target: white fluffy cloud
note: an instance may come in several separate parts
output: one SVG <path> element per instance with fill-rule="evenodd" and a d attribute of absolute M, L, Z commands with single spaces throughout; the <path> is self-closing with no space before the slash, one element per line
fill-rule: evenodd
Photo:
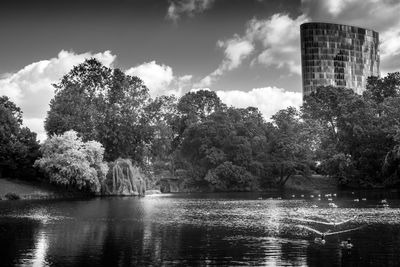
<path fill-rule="evenodd" d="M 155 62 L 157 61 L 153 61 L 149 62 L 146 62 L 142 64 L 132 68 L 128 69 L 125 73 L 133 76 L 137 76 L 143 80 L 145 84 L 149 89 L 151 95 L 158 95 L 164 91 L 166 87 L 168 87 L 174 78 L 172 68 L 163 64 L 160 65 Z"/>
<path fill-rule="evenodd" d="M 176 22 L 179 20 L 182 15 L 192 16 L 196 13 L 200 13 L 204 11 L 205 10 L 210 8 L 214 2 L 214 0 L 171 0 L 168 8 L 166 17 Z"/>
<path fill-rule="evenodd" d="M 243 60 L 249 56 L 252 52 L 254 48 L 253 44 L 251 42 L 236 35 L 234 37 L 225 41 L 218 41 L 218 46 L 224 49 L 225 58 L 224 59 L 216 70 L 201 80 L 197 86 L 203 87 L 204 86 L 209 86 L 225 72 L 237 68 L 241 64 Z"/>
<path fill-rule="evenodd" d="M 54 89 L 51 84 L 59 81 L 61 77 L 65 74 L 74 66 L 82 62 L 87 58 L 95 57 L 106 66 L 110 66 L 116 58 L 110 51 L 95 54 L 89 53 L 76 54 L 76 53 L 62 50 L 57 57 L 32 63 L 26 66 L 17 72 L 4 75 L 0 80 L 0 95 L 6 95 L 22 109 L 24 116 L 24 124 L 37 133 L 40 140 L 44 140 L 46 135 L 43 126 L 43 122 L 49 107 L 49 103 L 54 95 Z"/>
<path fill-rule="evenodd" d="M 126 74 L 136 76 L 142 79 L 145 85 L 149 88 L 149 92 L 152 97 L 156 97 L 162 95 L 169 95 L 173 94 L 177 96 L 180 96 L 185 87 L 188 87 L 191 81 L 192 77 L 191 75 L 186 75 L 179 77 L 174 76 L 173 71 L 171 67 L 163 64 L 159 64 L 155 61 L 150 61 L 137 66 L 131 68 L 125 71 Z"/>
<path fill-rule="evenodd" d="M 274 87 L 266 87 L 262 88 L 256 88 L 252 90 L 247 92 L 235 90 L 231 91 L 216 91 L 217 94 L 223 102 L 229 106 L 233 106 L 239 108 L 246 108 L 250 106 L 257 107 L 263 115 L 266 120 L 269 120 L 271 116 L 280 110 L 292 106 L 297 108 L 302 105 L 302 94 L 298 92 L 290 92 L 280 88 Z"/>
<path fill-rule="evenodd" d="M 247 24 L 245 32 L 241 37 L 237 33 L 231 38 L 226 41 L 218 41 L 218 46 L 224 49 L 224 58 L 217 69 L 201 80 L 197 86 L 209 86 L 227 71 L 229 71 L 239 67 L 244 60 L 252 55 L 256 57 L 250 62 L 262 64 L 266 66 L 285 69 L 292 73 L 301 74 L 300 51 L 300 41 L 299 26 L 308 20 L 307 15 L 301 15 L 294 19 L 286 14 L 276 14 L 267 19 L 259 19 L 253 18 Z"/>
<path fill-rule="evenodd" d="M 261 42 L 261 47 L 260 52 L 257 57 L 258 62 L 267 66 L 273 66 L 279 68 L 286 68 L 292 73 L 299 74 L 301 73 L 300 50 L 300 38 L 299 31 L 300 25 L 308 20 L 307 16 L 303 15 L 299 16 L 295 19 L 292 19 L 288 14 L 276 14 L 267 19 L 261 20 L 253 19 L 248 23 L 246 31 L 246 38 L 254 42 Z"/>

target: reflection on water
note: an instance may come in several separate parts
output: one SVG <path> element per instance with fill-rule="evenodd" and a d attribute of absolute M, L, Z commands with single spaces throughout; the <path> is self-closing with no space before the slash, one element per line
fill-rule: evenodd
<path fill-rule="evenodd" d="M 362 266 L 400 266 L 400 216 L 400 202 L 397 195 L 389 195 L 347 192 L 328 201 L 328 197 L 294 197 L 285 194 L 256 196 L 252 194 L 188 194 L 149 196 L 145 198 L 109 198 L 74 201 L 34 201 L 0 202 L 0 252 L 1 264 L 8 266 L 94 266 L 187 265 L 237 265 L 288 266 L 335 266 L 339 265 Z M 312 242 L 319 232 L 327 232 L 326 244 L 322 245 Z M 354 245 L 353 249 L 342 249 L 340 242 L 350 237 Z M 386 197 L 389 207 L 384 207 L 380 201 Z M 328 233 L 344 232 L 338 235 Z M 358 230 L 342 232 L 354 228 Z M 337 208 L 329 204 L 334 202 Z M 360 201 L 353 200 L 360 197 Z"/>

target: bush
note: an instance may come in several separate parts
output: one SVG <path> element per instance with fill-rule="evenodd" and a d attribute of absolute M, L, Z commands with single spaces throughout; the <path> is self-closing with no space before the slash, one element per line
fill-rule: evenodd
<path fill-rule="evenodd" d="M 93 193 L 99 193 L 101 188 L 101 184 L 106 177 L 108 169 L 107 165 L 103 160 L 104 149 L 100 143 L 93 141 L 83 142 L 81 138 L 77 136 L 76 131 L 68 131 L 61 135 L 55 135 L 45 141 L 40 149 L 43 155 L 40 159 L 36 160 L 35 165 L 41 169 L 49 178 L 50 182 L 61 185 L 71 186 L 81 190 Z"/>
<path fill-rule="evenodd" d="M 9 200 L 20 200 L 21 198 L 18 194 L 11 192 L 9 194 L 8 192 L 5 196 L 6 199 Z"/>

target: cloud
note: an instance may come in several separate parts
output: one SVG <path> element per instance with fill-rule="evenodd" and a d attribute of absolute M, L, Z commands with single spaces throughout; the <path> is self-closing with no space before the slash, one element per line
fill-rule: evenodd
<path fill-rule="evenodd" d="M 255 88 L 251 90 L 246 92 L 237 90 L 225 91 L 219 90 L 215 92 L 224 104 L 238 108 L 246 108 L 251 106 L 258 108 L 263 115 L 266 120 L 270 120 L 271 116 L 280 110 L 291 106 L 298 108 L 302 105 L 302 93 L 296 92 L 290 92 L 285 90 L 281 88 L 273 87 L 266 87 L 262 88 Z M 190 91 L 195 92 L 201 90 L 211 90 L 208 88 L 197 88 Z"/>
<path fill-rule="evenodd" d="M 314 21 L 324 21 L 345 24 L 374 29 L 380 33 L 381 71 L 385 74 L 388 72 L 399 71 L 400 69 L 400 6 L 400 2 L 393 0 L 331 0 L 327 1 L 313 0 L 302 0 L 302 9 L 304 13 Z"/>
<path fill-rule="evenodd" d="M 236 35 L 234 37 L 225 41 L 218 41 L 217 45 L 222 48 L 224 48 L 224 53 L 225 57 L 217 69 L 207 76 L 201 80 L 197 86 L 203 87 L 204 86 L 210 86 L 212 82 L 216 80 L 227 71 L 232 70 L 238 67 L 242 62 L 246 58 L 251 54 L 254 49 L 254 47 L 251 42 Z"/>
<path fill-rule="evenodd" d="M 300 25 L 308 20 L 307 16 L 303 14 L 294 19 L 292 19 L 288 14 L 275 14 L 267 19 L 261 20 L 253 19 L 248 23 L 246 31 L 246 38 L 255 43 L 257 42 L 261 43 L 261 50 L 257 57 L 256 61 L 268 67 L 271 66 L 278 68 L 285 68 L 292 73 L 300 75 L 301 73 L 300 48 L 300 36 L 299 31 Z"/>
<path fill-rule="evenodd" d="M 61 77 L 65 74 L 74 66 L 82 62 L 87 58 L 95 57 L 106 66 L 111 66 L 116 57 L 109 51 L 95 54 L 91 53 L 85 53 L 79 54 L 62 50 L 57 57 L 32 63 L 18 71 L 4 75 L 0 79 L 0 95 L 6 95 L 22 109 L 24 117 L 24 124 L 34 131 L 38 133 L 38 137 L 43 140 L 45 136 L 45 132 L 43 128 L 43 122 L 49 108 L 49 104 L 54 95 L 54 89 L 51 84 L 59 81 Z"/>
<path fill-rule="evenodd" d="M 167 18 L 172 20 L 176 22 L 180 19 L 182 15 L 186 15 L 190 17 L 197 13 L 200 13 L 207 9 L 211 8 L 215 0 L 171 0 L 167 12 Z"/>
<path fill-rule="evenodd" d="M 125 71 L 126 74 L 136 76 L 142 79 L 144 83 L 149 89 L 149 93 L 152 97 L 156 97 L 162 95 L 169 95 L 173 94 L 177 96 L 182 95 L 182 91 L 187 87 L 189 87 L 191 82 L 192 76 L 190 75 L 185 75 L 180 77 L 174 76 L 173 71 L 171 67 L 163 64 L 159 64 L 155 61 L 150 61 L 137 66 L 131 68 Z"/>
<path fill-rule="evenodd" d="M 224 49 L 224 58 L 216 70 L 202 79 L 196 86 L 204 87 L 209 86 L 219 78 L 226 72 L 239 67 L 244 60 L 254 54 L 252 65 L 257 63 L 269 67 L 274 67 L 288 70 L 288 72 L 300 75 L 301 71 L 300 52 L 300 38 L 299 29 L 300 25 L 308 20 L 307 16 L 303 14 L 294 19 L 286 14 L 276 14 L 266 19 L 258 19 L 254 18 L 248 21 L 245 32 L 242 36 L 236 34 L 231 38 L 225 41 L 218 41 L 218 46 Z"/>
<path fill-rule="evenodd" d="M 149 89 L 151 95 L 154 96 L 158 95 L 161 93 L 170 85 L 174 78 L 172 68 L 163 64 L 160 65 L 155 62 L 157 61 L 153 61 L 149 62 L 146 62 L 140 65 L 131 68 L 125 71 L 126 74 L 133 76 L 137 76 L 143 80 L 145 84 Z"/>

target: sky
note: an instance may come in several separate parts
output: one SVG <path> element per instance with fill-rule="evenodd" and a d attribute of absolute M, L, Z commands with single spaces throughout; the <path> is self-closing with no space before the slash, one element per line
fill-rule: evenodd
<path fill-rule="evenodd" d="M 99 59 L 104 65 L 123 70 L 126 74 L 138 76 L 144 81 L 153 97 L 165 94 L 174 94 L 178 97 L 192 90 L 204 89 L 213 90 L 229 106 L 241 107 L 254 106 L 260 109 L 267 121 L 278 110 L 291 106 L 299 107 L 302 103 L 301 86 L 300 41 L 299 24 L 311 21 L 322 21 L 370 28 L 380 33 L 381 75 L 400 70 L 400 0 L 112 0 L 1 0 L 0 8 L 0 95 L 6 95 L 22 109 L 25 125 L 38 134 L 40 140 L 47 138 L 42 125 L 55 92 L 52 84 L 56 82 L 74 66 L 91 57 Z"/>

